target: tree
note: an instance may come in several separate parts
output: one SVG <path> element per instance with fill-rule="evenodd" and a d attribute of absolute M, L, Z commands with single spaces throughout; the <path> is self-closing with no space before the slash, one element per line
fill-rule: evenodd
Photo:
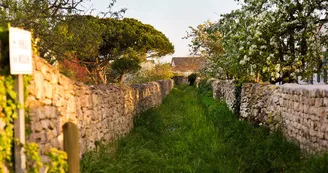
<path fill-rule="evenodd" d="M 191 38 L 191 44 L 189 44 L 191 54 L 205 58 L 206 58 L 207 62 L 207 66 L 206 71 L 204 70 L 202 71 L 203 75 L 207 76 L 207 75 L 219 72 L 223 70 L 218 70 L 218 69 L 227 67 L 219 63 L 221 63 L 221 59 L 220 59 L 223 53 L 222 40 L 222 36 L 221 34 L 215 26 L 215 23 L 208 21 L 207 21 L 203 24 L 201 24 L 197 26 L 197 28 L 192 27 L 188 27 L 192 30 L 189 32 L 187 32 L 187 36 L 183 39 L 187 39 Z"/>
<path fill-rule="evenodd" d="M 135 19 L 125 18 L 121 20 L 119 19 L 103 18 L 105 19 L 99 19 L 104 28 L 102 35 L 102 44 L 100 45 L 98 57 L 89 60 L 90 69 L 96 69 L 101 74 L 98 76 L 105 76 L 105 74 L 109 74 L 110 69 L 109 63 L 110 61 L 122 58 L 131 48 L 135 53 L 142 61 L 146 59 L 146 57 L 159 57 L 164 56 L 168 54 L 174 53 L 174 47 L 167 37 L 161 32 L 157 30 L 152 26 L 147 24 L 144 24 L 139 21 Z M 102 83 L 106 83 L 106 81 Z"/>
<path fill-rule="evenodd" d="M 66 20 L 59 23 L 57 25 L 53 30 L 54 34 L 59 36 L 57 39 L 62 43 L 58 46 L 54 45 L 53 50 L 55 50 L 63 55 L 57 54 L 57 60 L 66 59 L 79 59 L 78 63 L 84 67 L 85 67 L 92 81 L 97 84 L 102 83 L 106 84 L 110 73 L 110 61 L 121 58 L 126 54 L 128 50 L 132 48 L 140 58 L 144 60 L 148 56 L 162 56 L 174 52 L 174 48 L 172 44 L 165 35 L 151 26 L 142 23 L 134 19 L 102 18 L 90 16 L 72 15 L 67 16 Z"/>
<path fill-rule="evenodd" d="M 111 69 L 115 72 L 120 75 L 119 83 L 124 83 L 124 79 L 126 74 L 130 73 L 134 73 L 141 69 L 140 63 L 141 65 L 141 60 L 140 58 L 133 49 L 130 48 L 125 55 L 121 58 L 115 60 L 111 65 Z"/>
<path fill-rule="evenodd" d="M 215 28 L 221 33 L 223 38 L 222 43 L 224 52 L 220 59 L 224 62 L 222 65 L 229 68 L 223 69 L 231 74 L 237 79 L 246 79 L 255 78 L 274 83 L 279 82 L 292 82 L 297 80 L 297 76 L 307 77 L 312 76 L 313 73 L 319 71 L 323 68 L 321 53 L 321 49 L 323 45 L 327 45 L 327 36 L 320 36 L 318 30 L 324 23 L 328 21 L 328 4 L 324 1 L 311 0 L 307 1 L 293 0 L 282 1 L 278 0 L 256 0 L 250 1 L 246 0 L 242 2 L 242 8 L 222 16 Z"/>
<path fill-rule="evenodd" d="M 99 46 L 102 42 L 101 33 L 101 24 L 96 19 L 100 17 L 94 17 L 86 15 L 94 10 L 83 10 L 85 0 L 24 0 L 0 0 L 0 26 L 7 27 L 8 22 L 11 23 L 11 26 L 23 28 L 23 29 L 32 31 L 34 39 L 35 38 L 40 41 L 36 43 L 38 47 L 40 56 L 46 59 L 51 63 L 53 61 L 63 61 L 66 59 L 74 59 L 78 56 L 81 56 L 81 59 L 86 59 L 86 57 L 97 57 Z M 102 12 L 98 14 L 110 18 L 120 18 L 126 10 L 125 8 L 118 11 L 113 11 L 112 8 L 117 0 L 112 0 L 108 6 L 108 12 Z"/>
<path fill-rule="evenodd" d="M 99 48 L 103 42 L 102 35 L 104 31 L 106 26 L 101 23 L 99 17 L 89 16 L 73 15 L 71 16 L 67 16 L 66 20 L 57 24 L 57 25 L 53 30 L 54 35 L 58 36 L 57 40 L 61 43 L 57 45 L 55 43 L 51 49 L 56 52 L 56 60 L 62 63 L 68 60 L 73 62 L 71 63 L 77 63 L 82 66 L 86 69 L 90 77 L 94 83 L 105 83 L 105 78 L 99 65 Z"/>
<path fill-rule="evenodd" d="M 148 24 L 144 24 L 136 19 L 130 18 L 125 18 L 122 20 L 118 20 L 107 18 L 101 19 L 103 24 L 106 25 L 106 29 L 103 35 L 104 44 L 101 45 L 100 50 L 100 54 L 104 59 L 111 60 L 115 59 L 125 52 L 128 48 L 133 48 L 134 51 L 141 56 L 146 57 L 159 57 L 174 53 L 174 47 L 167 37 L 161 32 L 157 30 L 152 26 Z"/>

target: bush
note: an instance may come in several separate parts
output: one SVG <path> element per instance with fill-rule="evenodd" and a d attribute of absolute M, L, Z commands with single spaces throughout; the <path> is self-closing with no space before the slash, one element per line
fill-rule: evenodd
<path fill-rule="evenodd" d="M 198 94 L 211 96 L 213 95 L 211 83 L 206 77 L 206 79 L 202 79 L 199 81 L 198 88 Z"/>
<path fill-rule="evenodd" d="M 197 75 L 196 73 L 193 73 L 189 75 L 188 78 L 188 79 L 190 86 L 194 85 L 195 81 L 196 81 Z"/>
<path fill-rule="evenodd" d="M 165 80 L 170 79 L 174 76 L 173 75 L 170 64 L 156 64 L 154 68 L 148 69 L 142 69 L 137 73 L 131 76 L 129 80 L 129 83 L 142 83 L 154 81 L 159 80 Z"/>

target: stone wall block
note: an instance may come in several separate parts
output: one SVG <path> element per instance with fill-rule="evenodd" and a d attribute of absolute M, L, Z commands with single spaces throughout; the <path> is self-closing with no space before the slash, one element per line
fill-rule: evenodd
<path fill-rule="evenodd" d="M 44 90 L 45 94 L 44 92 L 45 98 L 52 99 L 53 93 L 53 88 L 51 83 L 47 81 L 45 81 L 44 84 Z"/>
<path fill-rule="evenodd" d="M 35 91 L 35 96 L 37 99 L 41 99 L 44 98 L 44 94 L 43 96 L 44 90 L 44 77 L 41 72 L 36 71 L 34 74 L 33 79 L 34 77 L 33 83 L 34 81 Z"/>

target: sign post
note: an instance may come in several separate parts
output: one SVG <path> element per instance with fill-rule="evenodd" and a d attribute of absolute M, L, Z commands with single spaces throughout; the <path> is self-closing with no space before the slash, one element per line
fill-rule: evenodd
<path fill-rule="evenodd" d="M 30 32 L 17 28 L 9 27 L 9 47 L 10 67 L 10 71 L 12 75 L 16 75 L 16 87 L 15 87 L 17 94 L 17 100 L 20 106 L 17 110 L 18 118 L 14 120 L 14 137 L 19 140 L 19 143 L 15 142 L 14 144 L 15 154 L 15 173 L 22 173 L 26 172 L 26 157 L 24 151 L 23 145 L 25 144 L 25 126 L 24 103 L 24 87 L 23 74 L 32 74 L 32 53 L 31 34 Z"/>

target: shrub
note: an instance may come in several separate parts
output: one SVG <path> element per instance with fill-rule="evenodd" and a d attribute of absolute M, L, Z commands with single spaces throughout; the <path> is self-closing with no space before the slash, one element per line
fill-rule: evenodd
<path fill-rule="evenodd" d="M 154 68 L 148 69 L 142 69 L 137 73 L 130 77 L 129 83 L 142 83 L 154 81 L 159 80 L 165 80 L 170 79 L 174 76 L 173 75 L 170 64 L 166 63 L 167 64 L 156 64 Z"/>
<path fill-rule="evenodd" d="M 195 81 L 197 77 L 197 74 L 195 73 L 193 73 L 189 75 L 188 78 L 188 79 L 190 86 L 194 85 Z"/>
<path fill-rule="evenodd" d="M 202 79 L 199 81 L 198 88 L 198 94 L 211 95 L 213 95 L 211 83 L 206 77 L 206 79 Z"/>

